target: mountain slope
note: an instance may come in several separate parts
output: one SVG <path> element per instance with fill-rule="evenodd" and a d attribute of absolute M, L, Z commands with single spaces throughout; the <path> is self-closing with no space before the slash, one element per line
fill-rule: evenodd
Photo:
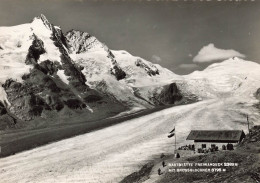
<path fill-rule="evenodd" d="M 158 65 L 156 65 L 139 57 L 132 56 L 132 55 L 125 51 L 118 51 L 110 50 L 105 44 L 100 42 L 94 37 L 85 32 L 73 30 L 67 33 L 68 44 L 71 45 L 73 51 L 70 55 L 77 64 L 84 67 L 83 73 L 88 79 L 87 83 L 93 88 L 104 93 L 106 93 L 127 104 L 133 107 L 151 107 L 164 103 L 160 101 L 160 98 L 155 99 L 158 94 L 163 88 L 166 85 L 172 84 L 170 80 L 173 78 L 180 78 L 170 71 Z M 176 100 L 173 100 L 169 103 L 173 104 L 182 98 L 181 97 Z M 181 96 L 181 93 L 171 93 L 172 97 L 176 95 Z"/>
<path fill-rule="evenodd" d="M 21 121 L 42 120 L 49 121 L 49 119 L 71 118 L 83 114 L 85 119 L 96 119 L 109 117 L 123 111 L 131 109 L 132 111 L 156 107 L 157 105 L 174 104 L 183 99 L 182 95 L 177 88 L 173 90 L 164 90 L 169 85 L 175 85 L 169 80 L 177 76 L 170 71 L 138 57 L 134 57 L 125 51 L 112 51 L 104 44 L 100 42 L 94 37 L 87 33 L 73 30 L 64 35 L 60 27 L 51 24 L 43 14 L 38 17 L 35 17 L 31 23 L 9 27 L 0 27 L 0 69 L 1 73 L 0 80 L 0 102 L 4 112 L 0 117 L 5 122 L 1 125 L 1 129 L 14 126 L 18 127 Z M 171 99 L 170 102 L 166 102 L 159 93 L 163 90 Z"/>
<path fill-rule="evenodd" d="M 10 27 L 0 27 L 0 42 L 1 46 L 0 55 L 1 60 L 0 65 L 1 74 L 0 79 L 1 86 L 0 89 L 0 101 L 9 113 L 4 115 L 14 116 L 19 120 L 32 120 L 38 118 L 46 119 L 54 115 L 58 117 L 58 113 L 63 110 L 63 115 L 70 113 L 83 113 L 91 115 L 93 111 L 92 106 L 96 108 L 103 108 L 108 105 L 112 106 L 116 105 L 122 107 L 119 111 L 117 106 L 114 112 L 119 112 L 126 109 L 121 103 L 106 96 L 97 91 L 90 88 L 86 83 L 86 79 L 81 70 L 73 61 L 69 55 L 68 45 L 61 29 L 50 24 L 44 15 L 42 15 L 33 19 L 31 23 Z"/>
<path fill-rule="evenodd" d="M 181 83 L 185 83 L 184 89 L 191 92 L 204 99 L 209 98 L 220 98 L 235 97 L 251 99 L 255 100 L 254 94 L 260 86 L 260 65 L 257 63 L 251 61 L 247 61 L 236 57 L 235 58 L 231 58 L 220 63 L 215 63 L 209 66 L 203 71 L 196 71 L 190 74 L 183 77 L 184 79 Z"/>

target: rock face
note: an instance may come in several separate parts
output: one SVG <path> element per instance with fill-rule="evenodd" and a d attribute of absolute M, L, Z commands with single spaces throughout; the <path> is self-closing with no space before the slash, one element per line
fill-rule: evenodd
<path fill-rule="evenodd" d="M 258 89 L 257 90 L 255 94 L 256 97 L 259 101 L 260 99 L 260 88 Z"/>
<path fill-rule="evenodd" d="M 92 36 L 86 32 L 79 31 L 75 30 L 70 30 L 72 31 L 67 32 L 66 37 L 69 41 L 70 47 L 71 45 L 71 50 L 77 54 L 93 50 L 94 49 L 101 49 L 105 46 L 100 42 L 93 36 Z"/>
<path fill-rule="evenodd" d="M 79 91 L 84 92 L 89 89 L 86 84 L 85 85 L 86 80 L 85 76 L 81 73 L 80 68 L 76 65 L 75 65 L 69 55 L 68 50 L 68 46 L 67 41 L 61 30 L 56 28 L 51 24 L 48 24 L 52 31 L 52 35 L 51 39 L 53 40 L 56 47 L 58 47 L 59 50 L 61 54 L 62 70 L 64 70 L 64 74 L 69 77 L 70 77 L 70 80 L 69 81 L 73 87 L 77 88 Z M 44 21 L 46 19 L 45 17 Z"/>
<path fill-rule="evenodd" d="M 44 44 L 42 40 L 40 40 L 34 33 L 33 36 L 33 40 L 32 44 L 29 48 L 27 57 L 25 63 L 28 64 L 37 64 L 38 60 L 40 57 L 40 55 L 46 52 L 44 48 Z"/>
<path fill-rule="evenodd" d="M 181 93 L 176 84 L 177 83 L 172 83 L 169 85 L 164 86 L 162 90 L 158 96 L 155 96 L 156 100 L 162 104 L 174 104 L 182 99 L 183 97 Z"/>
<path fill-rule="evenodd" d="M 0 116 L 1 116 L 7 113 L 7 111 L 4 105 L 0 102 Z"/>
<path fill-rule="evenodd" d="M 125 78 L 126 76 L 126 74 L 118 64 L 116 60 L 115 61 L 115 57 L 109 49 L 107 49 L 109 48 L 105 49 L 108 54 L 107 58 L 108 57 L 111 61 L 112 66 L 111 70 L 110 68 L 111 74 L 115 76 L 117 80 L 121 80 Z"/>
<path fill-rule="evenodd" d="M 249 144 L 253 142 L 258 142 L 259 145 L 260 139 L 260 126 L 258 125 L 256 125 L 254 126 L 250 129 L 250 133 L 245 136 L 247 137 L 243 140 L 241 145 L 239 146 L 242 146 L 246 144 Z"/>
<path fill-rule="evenodd" d="M 60 87 L 59 89 L 52 80 L 48 79 L 44 75 L 40 70 L 34 69 L 26 78 L 25 82 L 23 84 L 12 80 L 7 80 L 3 86 L 8 96 L 8 101 L 12 104 L 10 108 L 10 112 L 17 116 L 19 119 L 26 120 L 31 120 L 38 116 L 41 116 L 43 110 L 59 110 L 64 107 L 60 101 L 56 101 L 53 105 L 47 105 L 47 104 L 43 96 L 40 96 L 39 93 L 44 92 L 53 92 L 52 96 L 58 99 L 57 95 L 60 91 Z"/>
<path fill-rule="evenodd" d="M 4 104 L 3 105 L 1 101 L 0 104 L 0 130 L 3 130 L 7 128 L 11 128 L 15 127 L 16 123 L 17 123 L 17 119 L 11 115 L 10 114 L 6 108 Z"/>
<path fill-rule="evenodd" d="M 55 75 L 53 74 L 57 73 L 58 70 L 62 70 L 62 68 L 60 64 L 56 62 L 51 62 L 50 60 L 46 60 L 42 62 L 38 65 L 36 67 L 45 74 L 48 75 Z"/>
<path fill-rule="evenodd" d="M 111 74 L 115 76 L 117 80 L 120 80 L 125 78 L 126 76 L 126 74 L 118 64 L 115 58 L 115 57 L 109 48 L 103 43 L 102 43 L 99 41 L 93 36 L 85 32 L 73 30 L 72 30 L 67 33 L 66 37 L 68 40 L 71 50 L 77 54 L 86 53 L 86 52 L 95 51 L 100 51 L 105 53 L 107 58 L 110 60 L 111 64 L 110 70 Z"/>
<path fill-rule="evenodd" d="M 149 76 L 153 76 L 159 74 L 159 72 L 157 68 L 155 68 L 157 67 L 153 65 L 149 65 L 145 63 L 140 59 L 137 59 L 136 63 L 135 61 L 136 66 L 137 66 L 145 70 Z"/>

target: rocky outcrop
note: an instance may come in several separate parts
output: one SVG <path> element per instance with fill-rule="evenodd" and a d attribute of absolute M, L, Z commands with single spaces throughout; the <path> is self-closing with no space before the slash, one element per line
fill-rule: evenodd
<path fill-rule="evenodd" d="M 0 116 L 1 116 L 7 113 L 7 111 L 4 105 L 4 103 L 3 105 L 1 101 L 0 104 Z"/>
<path fill-rule="evenodd" d="M 125 78 L 126 76 L 126 74 L 121 67 L 120 67 L 115 59 L 115 57 L 111 51 L 106 47 L 105 48 L 106 52 L 108 53 L 107 57 L 111 60 L 112 66 L 111 71 L 110 69 L 111 74 L 115 76 L 117 80 L 121 80 Z"/>
<path fill-rule="evenodd" d="M 91 103 L 96 102 L 101 100 L 103 98 L 100 96 L 94 95 L 90 95 L 84 98 L 84 99 L 87 103 Z"/>
<path fill-rule="evenodd" d="M 12 116 L 6 108 L 4 104 L 1 101 L 0 104 L 0 130 L 5 130 L 7 128 L 13 128 L 17 122 L 17 119 Z"/>
<path fill-rule="evenodd" d="M 56 73 L 57 73 L 58 70 L 62 70 L 62 66 L 57 62 L 51 62 L 50 60 L 46 60 L 40 63 L 40 64 L 35 67 L 38 67 L 36 68 L 40 70 L 45 74 L 52 75 Z"/>
<path fill-rule="evenodd" d="M 84 75 L 82 74 L 81 69 L 80 67 L 75 64 L 74 63 L 70 57 L 68 53 L 68 50 L 65 49 L 65 47 L 62 42 L 62 38 L 60 36 L 60 32 L 55 29 L 53 29 L 53 38 L 52 38 L 55 44 L 59 49 L 61 53 L 61 57 L 62 67 L 63 70 L 65 75 L 70 77 L 70 81 L 69 79 L 70 84 L 78 90 L 78 91 L 83 92 L 90 90 L 88 86 L 84 83 L 86 83 L 86 79 Z"/>
<path fill-rule="evenodd" d="M 260 99 L 260 88 L 258 89 L 257 90 L 255 94 L 255 96 L 259 101 Z"/>
<path fill-rule="evenodd" d="M 29 82 L 24 84 L 8 79 L 3 85 L 4 88 L 7 94 L 9 100 L 11 104 L 11 106 L 9 110 L 20 119 L 25 120 L 30 120 L 34 118 L 36 116 L 40 116 L 43 110 L 47 107 L 44 102 L 43 99 L 36 95 L 34 94 L 39 92 L 42 90 L 38 87 L 34 86 L 30 86 Z"/>
<path fill-rule="evenodd" d="M 120 66 L 114 65 L 112 69 L 111 67 L 111 74 L 115 76 L 117 80 L 121 80 L 125 78 L 126 77 L 126 73 L 119 67 Z"/>
<path fill-rule="evenodd" d="M 36 64 L 29 74 L 27 74 L 22 77 L 24 81 L 21 83 L 10 79 L 6 81 L 3 85 L 8 97 L 8 101 L 11 103 L 10 112 L 17 116 L 19 119 L 26 120 L 31 120 L 41 116 L 44 111 L 60 111 L 65 105 L 72 109 L 79 108 L 84 108 L 85 106 L 84 102 L 79 100 L 77 96 L 63 83 L 59 81 L 56 74 L 57 68 L 54 63 L 51 64 L 48 60 L 40 64 Z M 48 76 L 52 74 L 54 76 Z"/>
<path fill-rule="evenodd" d="M 154 98 L 152 99 L 155 104 L 158 105 L 175 104 L 181 100 L 183 99 L 183 97 L 181 93 L 176 84 L 177 83 L 171 83 L 171 84 L 163 86 L 163 87 L 162 91 L 158 94 L 155 94 Z"/>
<path fill-rule="evenodd" d="M 42 40 L 40 40 L 34 33 L 33 36 L 33 40 L 32 44 L 29 48 L 28 53 L 26 58 L 25 63 L 29 65 L 30 64 L 37 64 L 38 60 L 40 57 L 40 55 L 46 52 L 44 48 L 44 44 Z"/>
<path fill-rule="evenodd" d="M 17 119 L 16 119 L 7 113 L 3 115 L 0 115 L 0 130 L 5 130 L 9 128 L 10 130 L 10 128 L 14 128 L 17 123 Z"/>
<path fill-rule="evenodd" d="M 69 99 L 64 102 L 70 109 L 82 109 L 86 107 L 86 104 L 82 103 L 83 102 L 78 99 Z"/>
<path fill-rule="evenodd" d="M 71 48 L 67 41 L 67 39 L 63 33 L 61 28 L 59 27 L 54 27 L 55 29 L 55 31 L 54 31 L 56 35 L 57 38 L 59 38 L 59 41 L 64 45 L 67 50 L 68 48 L 68 51 L 70 51 L 70 47 Z"/>
<path fill-rule="evenodd" d="M 113 65 L 111 69 L 110 70 L 111 74 L 115 76 L 117 80 L 121 80 L 125 78 L 126 76 L 126 74 L 117 63 L 115 59 L 111 57 L 110 56 L 112 64 Z"/>
<path fill-rule="evenodd" d="M 106 52 L 107 56 L 109 59 L 111 63 L 110 73 L 115 76 L 117 80 L 120 80 L 125 78 L 126 77 L 126 73 L 123 70 L 118 64 L 113 54 L 107 46 L 99 41 L 93 36 L 92 36 L 86 32 L 71 30 L 66 34 L 66 38 L 67 38 L 70 45 L 70 46 L 75 53 L 78 54 L 82 53 L 87 52 L 93 49 L 94 50 L 101 50 L 105 52 Z"/>
<path fill-rule="evenodd" d="M 102 49 L 104 45 L 96 39 L 96 37 L 90 35 L 89 33 L 76 30 L 69 30 L 71 31 L 67 32 L 66 37 L 69 41 L 69 45 L 71 46 L 72 51 L 73 51 L 77 54 L 89 51 L 92 49 L 96 49 L 100 48 Z"/>
<path fill-rule="evenodd" d="M 151 65 L 149 65 L 144 62 L 140 59 L 137 59 L 136 63 L 135 61 L 135 65 L 141 68 L 142 68 L 146 71 L 149 76 L 153 76 L 159 74 L 159 70 L 155 67 L 157 66 Z"/>
<path fill-rule="evenodd" d="M 182 99 L 182 96 L 176 84 L 177 83 L 171 83 L 171 84 L 167 86 L 167 84 L 164 88 L 158 98 L 162 103 L 167 104 L 173 104 Z"/>
<path fill-rule="evenodd" d="M 260 109 L 260 89 L 259 87 L 256 92 L 255 91 L 254 95 L 257 100 L 259 100 L 256 104 L 254 104 L 255 107 L 259 109 Z"/>

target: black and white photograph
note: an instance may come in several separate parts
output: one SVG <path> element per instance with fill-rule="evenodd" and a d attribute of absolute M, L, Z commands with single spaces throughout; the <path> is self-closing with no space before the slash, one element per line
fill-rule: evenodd
<path fill-rule="evenodd" d="M 0 0 L 0 183 L 260 183 L 260 1 L 256 0 Z"/>

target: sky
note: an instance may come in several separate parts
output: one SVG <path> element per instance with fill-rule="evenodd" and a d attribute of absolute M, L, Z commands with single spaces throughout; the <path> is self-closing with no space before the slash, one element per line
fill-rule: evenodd
<path fill-rule="evenodd" d="M 48 0 L 0 0 L 0 26 L 9 26 L 31 22 L 32 18 L 43 13 L 52 24 L 61 26 L 63 32 L 73 29 L 85 31 L 97 37 L 100 41 L 105 43 L 110 49 L 117 50 L 126 50 L 132 54 L 161 65 L 169 69 L 178 74 L 187 74 L 195 70 L 201 70 L 214 62 L 226 59 L 226 57 L 237 56 L 260 63 L 260 19 L 260 1 L 254 1 L 223 1 L 213 0 L 209 1 L 189 0 L 169 1 L 145 0 Z"/>

